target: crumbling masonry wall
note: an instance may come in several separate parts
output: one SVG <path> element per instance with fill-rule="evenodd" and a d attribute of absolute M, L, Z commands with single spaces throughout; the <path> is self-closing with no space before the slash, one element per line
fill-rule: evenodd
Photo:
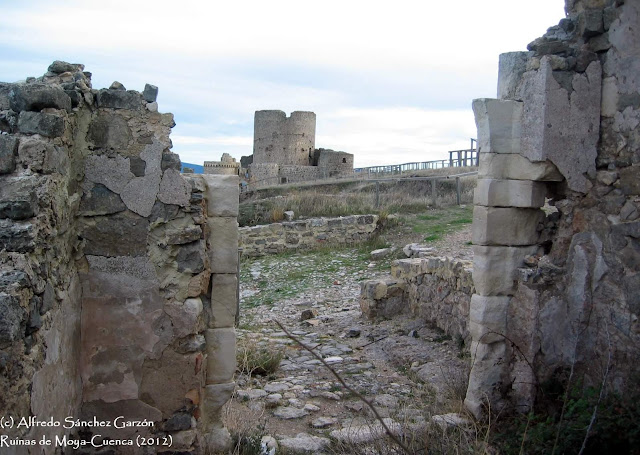
<path fill-rule="evenodd" d="M 472 265 L 470 261 L 455 258 L 431 256 L 427 253 L 420 253 L 420 257 L 393 261 L 391 268 L 391 277 L 365 281 L 361 285 L 360 307 L 364 315 L 370 319 L 389 318 L 402 313 L 407 313 L 431 323 L 453 337 L 458 337 L 466 340 L 469 336 L 468 324 L 470 300 L 474 290 L 472 279 Z"/>
<path fill-rule="evenodd" d="M 317 218 L 255 226 L 239 228 L 240 245 L 243 255 L 252 257 L 289 251 L 310 249 L 325 245 L 348 244 L 355 244 L 368 240 L 373 237 L 378 228 L 378 215 L 353 215 L 344 217 L 330 218 Z"/>
<path fill-rule="evenodd" d="M 586 385 L 611 387 L 619 391 L 631 386 L 640 346 L 639 304 L 640 274 L 640 184 L 640 4 L 636 1 L 566 0 L 567 18 L 529 45 L 529 51 L 500 55 L 498 99 L 479 99 L 472 103 L 478 129 L 480 161 L 473 225 L 475 295 L 471 299 L 469 326 L 472 337 L 472 367 L 465 405 L 476 415 L 482 414 L 487 403 L 495 410 L 508 402 L 525 411 L 531 407 L 540 383 L 569 370 Z"/>
<path fill-rule="evenodd" d="M 131 440 L 138 436 L 173 437 L 172 450 L 187 452 L 221 448 L 231 442 L 220 421 L 220 407 L 232 396 L 235 365 L 235 334 L 233 326 L 236 312 L 238 178 L 234 176 L 180 175 L 180 158 L 169 150 L 173 115 L 157 112 L 156 88 L 147 84 L 142 95 L 115 82 L 110 89 L 92 90 L 91 77 L 81 66 L 55 61 L 44 77 L 0 86 L 0 367 L 0 386 L 6 391 L 0 399 L 0 415 L 63 422 L 66 417 L 111 422 L 120 415 L 123 421 L 143 420 L 151 424 L 144 427 L 86 429 L 99 439 Z M 13 438 L 39 440 L 41 435 L 78 438 L 79 428 L 57 427 L 3 428 L 0 432 Z M 154 453 L 167 447 L 118 447 L 117 453 Z M 55 453 L 56 446 L 17 447 L 15 453 Z"/>

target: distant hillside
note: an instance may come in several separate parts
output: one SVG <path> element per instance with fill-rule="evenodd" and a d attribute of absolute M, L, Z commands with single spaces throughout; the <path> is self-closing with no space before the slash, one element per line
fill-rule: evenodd
<path fill-rule="evenodd" d="M 202 165 L 193 164 L 191 163 L 182 162 L 182 167 L 181 171 L 184 171 L 184 167 L 188 167 L 194 170 L 194 173 L 200 174 L 204 173 L 204 170 Z"/>

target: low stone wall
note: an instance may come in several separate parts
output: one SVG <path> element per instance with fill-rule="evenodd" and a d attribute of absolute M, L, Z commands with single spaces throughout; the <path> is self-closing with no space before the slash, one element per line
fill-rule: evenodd
<path fill-rule="evenodd" d="M 355 215 L 346 217 L 330 218 L 319 218 L 239 228 L 239 243 L 245 256 L 259 256 L 279 253 L 289 250 L 308 249 L 327 244 L 343 244 L 356 243 L 368 240 L 372 237 L 378 225 L 378 215 Z"/>
<path fill-rule="evenodd" d="M 393 261 L 391 269 L 391 278 L 365 281 L 362 285 L 360 304 L 361 309 L 368 318 L 388 318 L 401 313 L 407 313 L 433 323 L 451 336 L 458 336 L 467 339 L 469 333 L 468 326 L 469 311 L 471 296 L 475 290 L 472 279 L 472 262 L 448 257 L 424 257 Z"/>

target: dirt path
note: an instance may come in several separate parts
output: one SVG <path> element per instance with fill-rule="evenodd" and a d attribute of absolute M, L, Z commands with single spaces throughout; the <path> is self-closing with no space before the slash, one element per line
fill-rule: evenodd
<path fill-rule="evenodd" d="M 291 453 L 341 453 L 336 439 L 351 447 L 343 453 L 366 453 L 356 451 L 352 445 L 366 447 L 367 433 L 374 440 L 376 422 L 370 410 L 352 394 L 345 390 L 325 366 L 283 333 L 273 321 L 279 321 L 300 341 L 311 348 L 335 369 L 349 385 L 375 404 L 382 416 L 392 419 L 391 424 L 401 426 L 404 430 L 423 427 L 433 412 L 458 412 L 465 389 L 465 373 L 468 362 L 457 342 L 420 320 L 402 317 L 376 323 L 364 319 L 359 308 L 360 283 L 364 280 L 388 275 L 391 259 L 371 262 L 367 250 L 347 249 L 254 259 L 243 262 L 241 276 L 241 314 L 238 335 L 239 352 L 247 354 L 240 359 L 240 364 L 250 369 L 261 363 L 252 358 L 261 353 L 281 352 L 282 358 L 276 371 L 264 375 L 243 373 L 237 376 L 237 392 L 226 412 L 226 422 L 232 433 L 247 437 L 244 444 L 256 444 L 262 435 L 272 435 Z M 468 232 L 452 234 L 464 239 Z M 464 244 L 457 237 L 456 244 Z"/>

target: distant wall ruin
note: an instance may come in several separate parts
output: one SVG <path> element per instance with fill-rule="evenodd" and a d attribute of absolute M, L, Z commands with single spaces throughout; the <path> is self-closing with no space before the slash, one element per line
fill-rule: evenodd
<path fill-rule="evenodd" d="M 640 4 L 636 1 L 567 0 L 568 17 L 529 45 L 529 51 L 500 55 L 498 99 L 480 99 L 472 102 L 477 125 L 480 157 L 473 226 L 475 291 L 470 310 L 472 367 L 465 405 L 476 415 L 481 415 L 488 403 L 493 410 L 509 403 L 524 411 L 531 408 L 540 384 L 564 371 L 574 371 L 584 385 L 612 387 L 620 391 L 633 386 L 630 378 L 637 369 L 640 341 L 640 270 L 640 128 Z M 544 211 L 545 197 L 550 202 Z"/>
<path fill-rule="evenodd" d="M 344 217 L 330 218 L 315 218 L 302 220 L 239 228 L 240 245 L 243 256 L 262 256 L 268 254 L 275 254 L 289 251 L 310 249 L 325 245 L 354 244 L 371 239 L 378 227 L 378 215 L 353 215 Z"/>
<path fill-rule="evenodd" d="M 118 454 L 152 453 L 168 449 L 163 438 L 171 436 L 172 450 L 185 452 L 221 448 L 231 441 L 220 420 L 220 408 L 230 397 L 234 387 L 235 353 L 234 319 L 236 310 L 238 177 L 233 176 L 181 175 L 179 156 L 170 152 L 169 132 L 174 125 L 172 114 L 159 114 L 156 101 L 157 88 L 147 84 L 143 93 L 125 90 L 119 82 L 103 90 L 91 89 L 91 76 L 82 66 L 54 61 L 44 77 L 14 84 L 0 84 L 0 367 L 0 416 L 64 422 L 66 418 L 112 422 L 120 415 L 122 422 L 145 421 L 144 427 L 82 429 L 86 441 L 135 441 L 138 436 L 155 436 L 161 442 L 150 447 L 117 447 Z M 81 428 L 14 426 L 0 431 L 14 440 L 37 440 L 42 436 L 78 439 Z M 9 453 L 56 454 L 65 447 L 39 445 L 11 448 Z M 87 444 L 85 453 L 101 450 Z"/>

